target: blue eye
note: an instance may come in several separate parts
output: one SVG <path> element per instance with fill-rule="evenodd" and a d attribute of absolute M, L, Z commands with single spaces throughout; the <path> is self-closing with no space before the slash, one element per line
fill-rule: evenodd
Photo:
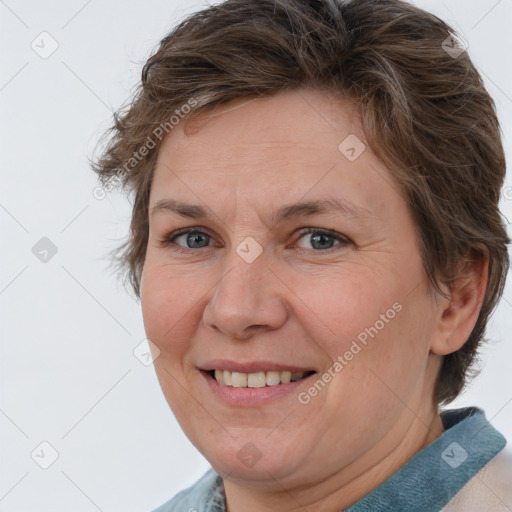
<path fill-rule="evenodd" d="M 172 237 L 169 241 L 171 243 L 176 243 L 177 246 L 184 247 L 191 249 L 196 249 L 206 247 L 208 246 L 211 239 L 209 235 L 203 232 L 196 230 L 189 230 L 177 234 Z M 185 246 L 175 242 L 179 239 L 185 237 Z"/>
<path fill-rule="evenodd" d="M 329 231 L 316 228 L 310 228 L 307 230 L 302 232 L 299 240 L 308 239 L 309 235 L 309 244 L 316 250 L 327 250 L 332 248 L 335 246 L 348 243 L 347 239 L 339 235 L 333 233 Z M 302 247 L 300 248 L 309 249 L 311 247 Z"/>
<path fill-rule="evenodd" d="M 297 246 L 301 249 L 310 250 L 317 252 L 325 251 L 341 245 L 347 245 L 351 243 L 349 239 L 337 233 L 319 228 L 305 228 L 300 231 Z M 186 228 L 169 234 L 162 240 L 158 240 L 161 247 L 175 246 L 175 250 L 200 249 L 210 247 L 213 237 L 207 233 L 197 228 Z M 304 239 L 309 241 L 305 243 L 310 246 L 305 246 L 298 243 L 298 242 Z"/>

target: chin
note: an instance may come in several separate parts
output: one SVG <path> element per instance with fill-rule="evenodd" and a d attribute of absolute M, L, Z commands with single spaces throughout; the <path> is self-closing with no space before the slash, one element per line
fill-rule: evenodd
<path fill-rule="evenodd" d="M 271 439 L 267 432 L 263 435 L 259 432 L 250 433 L 239 435 L 236 439 L 232 439 L 224 432 L 223 442 L 214 437 L 204 440 L 205 445 L 196 447 L 210 463 L 217 473 L 230 480 L 239 480 L 256 484 L 262 484 L 267 490 L 276 485 L 276 489 L 282 488 L 276 483 L 285 481 L 292 475 L 300 472 L 301 462 L 306 458 L 307 454 L 297 450 L 298 444 L 297 440 L 279 438 Z M 212 439 L 217 439 L 215 445 L 210 444 Z"/>

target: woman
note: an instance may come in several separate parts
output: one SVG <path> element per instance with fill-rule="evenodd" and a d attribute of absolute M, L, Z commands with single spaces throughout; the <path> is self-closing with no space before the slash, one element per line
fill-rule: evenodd
<path fill-rule="evenodd" d="M 190 16 L 170 33 L 144 67 L 141 87 L 129 108 L 116 118 L 113 138 L 94 168 L 105 186 L 117 180 L 134 193 L 131 234 L 119 257 L 141 302 L 147 337 L 151 340 L 157 374 L 166 399 L 187 436 L 213 466 L 202 479 L 157 511 L 364 511 L 511 510 L 512 467 L 503 438 L 479 409 L 441 410 L 462 391 L 490 315 L 502 293 L 508 265 L 506 232 L 497 205 L 506 170 L 495 108 L 463 46 L 443 21 L 402 1 L 230 0 Z"/>

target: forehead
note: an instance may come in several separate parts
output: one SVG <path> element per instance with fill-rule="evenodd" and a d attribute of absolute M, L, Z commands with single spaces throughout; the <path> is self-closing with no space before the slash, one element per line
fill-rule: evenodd
<path fill-rule="evenodd" d="M 357 133 L 358 137 L 364 138 L 355 103 L 330 92 L 307 88 L 297 90 L 287 91 L 270 96 L 242 98 L 218 106 L 213 109 L 204 111 L 199 114 L 185 119 L 176 132 L 168 136 L 163 145 L 169 146 L 193 144 L 216 135 L 223 138 L 226 144 L 234 143 L 251 145 L 258 142 L 295 145 L 305 138 L 310 140 L 321 134 L 330 134 L 335 142 L 347 131 Z"/>
<path fill-rule="evenodd" d="M 364 208 L 375 207 L 387 200 L 386 193 L 396 195 L 398 189 L 391 176 L 366 143 L 355 105 L 348 101 L 318 90 L 302 89 L 264 98 L 239 100 L 202 113 L 195 119 L 186 120 L 177 125 L 162 144 L 158 157 L 150 200 L 151 206 L 173 194 L 174 198 L 183 197 L 194 203 L 214 201 L 229 204 L 246 198 L 270 206 L 277 201 L 285 203 L 336 194 Z M 355 159 L 347 158 L 346 149 L 358 152 Z"/>

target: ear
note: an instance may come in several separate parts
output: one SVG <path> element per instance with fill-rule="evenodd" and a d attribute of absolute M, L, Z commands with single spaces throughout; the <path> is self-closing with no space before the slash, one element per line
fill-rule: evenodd
<path fill-rule="evenodd" d="M 489 263 L 488 252 L 486 248 L 482 248 L 481 252 L 475 253 L 474 258 L 466 263 L 456 279 L 449 287 L 444 285 L 443 289 L 449 298 L 438 301 L 438 328 L 431 344 L 431 351 L 438 355 L 445 355 L 459 350 L 468 339 L 477 321 L 486 291 L 488 279 L 488 267 Z"/>

